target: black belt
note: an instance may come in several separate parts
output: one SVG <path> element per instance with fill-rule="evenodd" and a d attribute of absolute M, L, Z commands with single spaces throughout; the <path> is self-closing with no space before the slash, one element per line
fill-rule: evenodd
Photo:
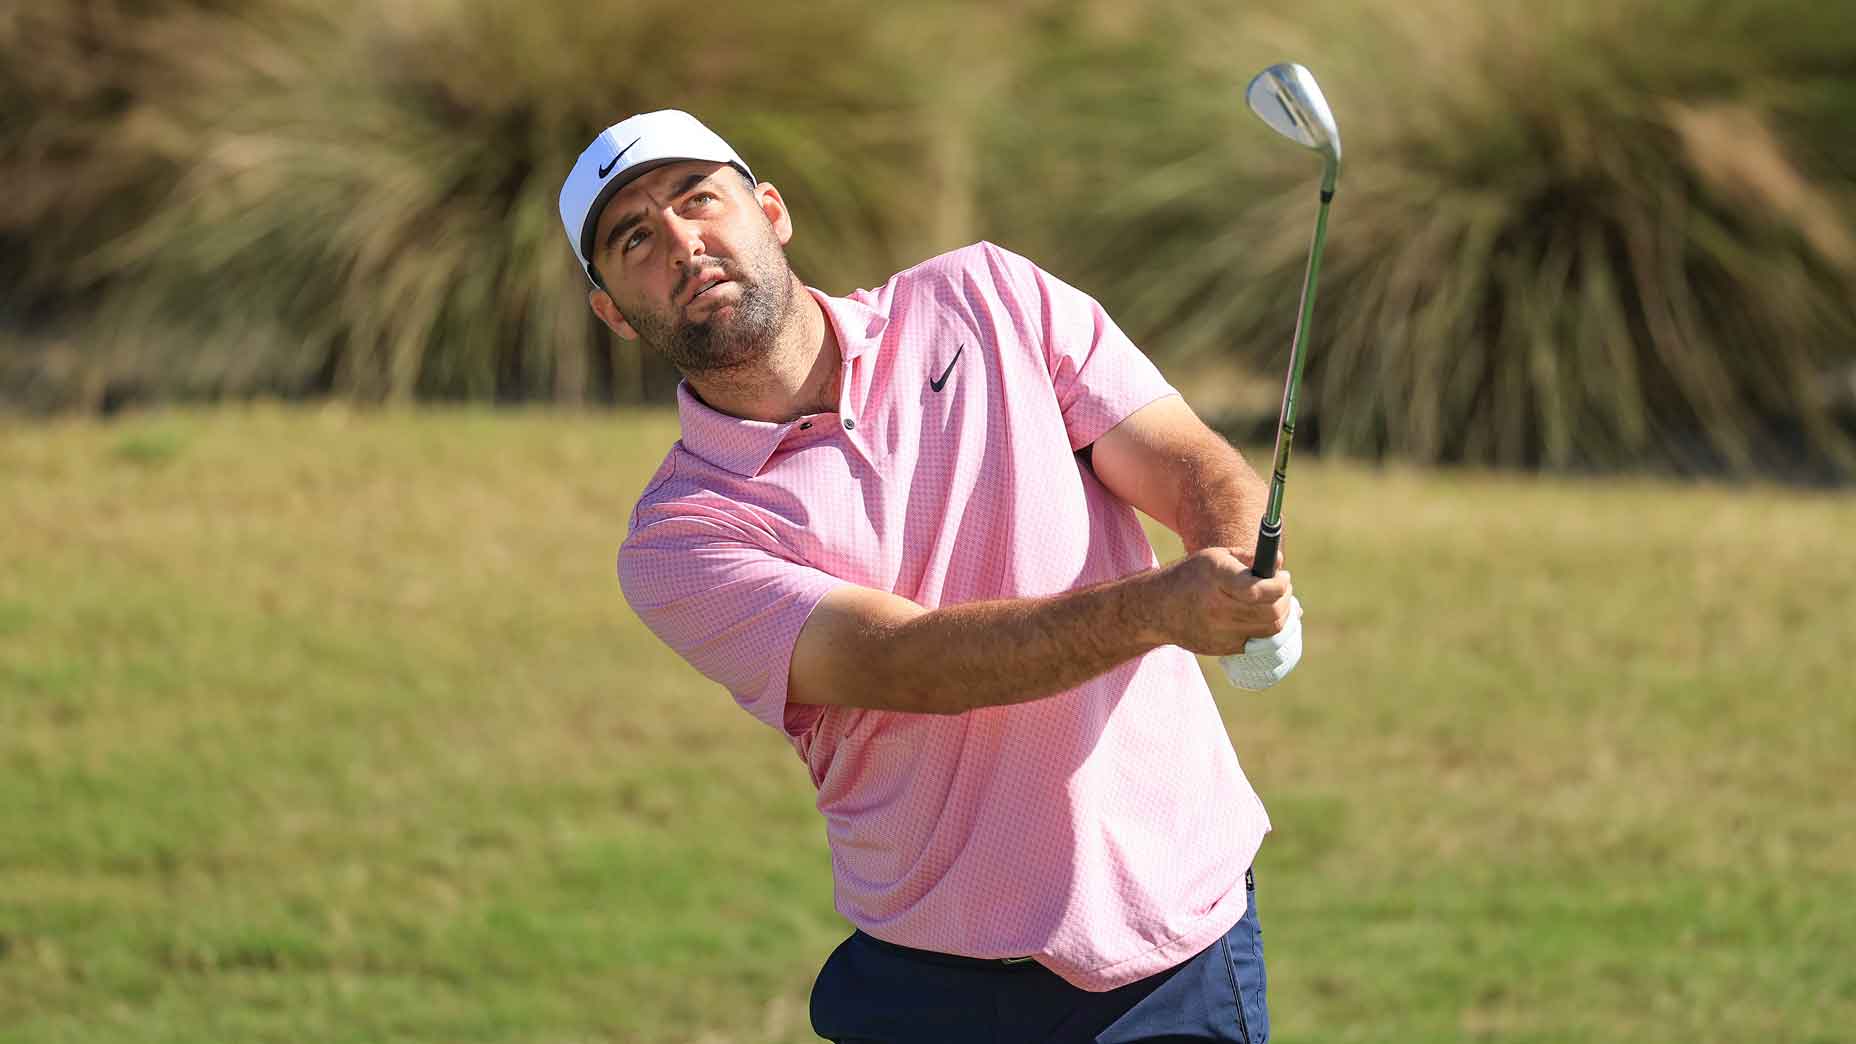
<path fill-rule="evenodd" d="M 907 947 L 880 939 L 859 929 L 854 933 L 867 943 L 906 958 L 947 966 L 996 969 L 1001 968 L 1029 968 L 1040 967 L 1031 956 L 999 958 L 978 958 Z"/>

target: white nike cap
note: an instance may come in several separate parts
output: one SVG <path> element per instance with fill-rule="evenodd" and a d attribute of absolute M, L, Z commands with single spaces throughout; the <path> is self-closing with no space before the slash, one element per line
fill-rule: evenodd
<path fill-rule="evenodd" d="M 751 170 L 728 143 L 688 113 L 677 110 L 663 110 L 632 116 L 606 129 L 583 151 L 562 186 L 559 203 L 564 229 L 589 280 L 599 282 L 589 258 L 601 211 L 610 198 L 631 180 L 648 171 L 670 163 L 693 160 L 730 163 L 753 181 Z"/>

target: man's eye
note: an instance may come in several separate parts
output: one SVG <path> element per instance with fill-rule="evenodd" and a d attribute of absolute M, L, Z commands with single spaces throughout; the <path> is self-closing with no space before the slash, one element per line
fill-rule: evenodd
<path fill-rule="evenodd" d="M 635 231 L 628 236 L 623 243 L 621 248 L 622 252 L 629 252 L 636 246 L 642 243 L 646 237 L 645 231 L 641 229 Z"/>

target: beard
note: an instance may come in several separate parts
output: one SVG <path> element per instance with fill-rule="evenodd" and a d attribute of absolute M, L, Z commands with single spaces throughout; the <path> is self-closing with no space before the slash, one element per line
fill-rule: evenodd
<path fill-rule="evenodd" d="M 699 269 L 689 269 L 674 289 L 673 297 L 680 298 L 690 281 L 717 271 L 737 285 L 740 299 L 730 310 L 717 309 L 704 321 L 686 321 L 679 308 L 669 313 L 640 312 L 624 316 L 646 345 L 657 351 L 686 376 L 736 368 L 754 361 L 772 350 L 792 310 L 792 270 L 770 227 L 764 240 L 750 248 L 742 259 L 713 256 Z"/>

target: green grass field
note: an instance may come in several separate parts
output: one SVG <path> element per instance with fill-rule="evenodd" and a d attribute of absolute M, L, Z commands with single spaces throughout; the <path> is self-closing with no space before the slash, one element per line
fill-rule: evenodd
<path fill-rule="evenodd" d="M 676 428 L 670 414 L 410 412 L 258 408 L 0 428 L 0 1042 L 806 1042 L 805 998 L 818 963 L 847 929 L 831 909 L 827 853 L 803 767 L 785 744 L 655 642 L 623 605 L 612 567 L 631 503 Z M 1279 1041 L 1847 1041 L 1856 1023 L 1856 680 L 1856 497 L 1785 491 L 1370 470 L 1300 459 L 1289 497 L 1290 558 L 1308 614 L 1308 658 L 1291 681 L 1262 696 L 1213 686 L 1239 753 L 1277 822 L 1257 865 Z"/>

